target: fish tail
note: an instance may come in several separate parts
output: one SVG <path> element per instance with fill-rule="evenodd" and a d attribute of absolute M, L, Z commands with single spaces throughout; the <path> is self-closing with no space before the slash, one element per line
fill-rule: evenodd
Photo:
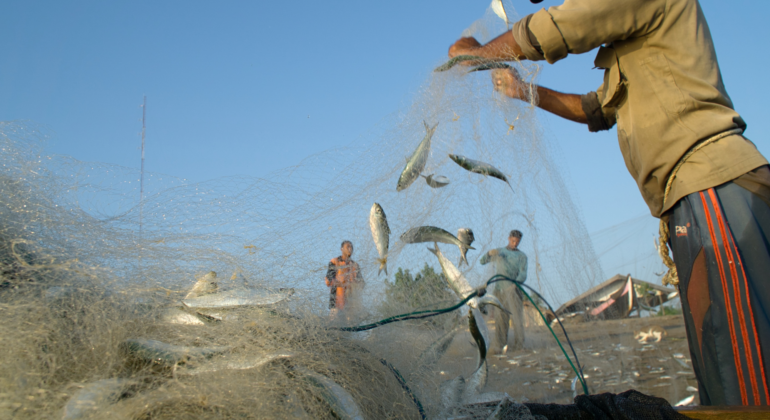
<path fill-rule="evenodd" d="M 381 265 L 379 266 L 378 277 L 383 270 L 384 270 L 386 276 L 388 275 L 387 270 L 387 255 L 386 257 L 381 259 L 377 259 L 377 262 Z"/>
<path fill-rule="evenodd" d="M 428 247 L 427 249 L 435 255 L 438 256 L 438 246 L 436 242 L 434 242 L 434 247 L 436 248 L 432 248 Z"/>
<path fill-rule="evenodd" d="M 461 253 L 461 258 L 459 264 L 458 262 L 458 266 L 461 266 L 463 262 L 468 266 L 469 266 L 466 256 L 467 251 L 469 247 L 467 246 L 461 245 L 459 246 Z"/>

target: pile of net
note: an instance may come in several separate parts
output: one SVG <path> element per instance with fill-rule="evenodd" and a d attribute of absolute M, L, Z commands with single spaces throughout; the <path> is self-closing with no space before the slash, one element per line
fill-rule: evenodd
<path fill-rule="evenodd" d="M 359 137 L 350 147 L 322 153 L 262 179 L 236 176 L 198 183 L 156 174 L 145 174 L 141 200 L 138 170 L 45 154 L 46 130 L 31 122 L 0 122 L 0 338 L 0 418 L 433 418 L 460 415 L 463 406 L 491 401 L 567 403 L 583 391 L 623 391 L 646 377 L 639 349 L 622 345 L 608 329 L 589 327 L 576 331 L 574 355 L 557 329 L 564 351 L 538 314 L 575 296 L 605 279 L 549 144 L 541 132 L 531 104 L 509 100 L 492 91 L 488 72 L 459 67 L 429 74 L 413 102 Z M 495 274 L 493 265 L 480 265 L 479 258 L 493 248 L 503 247 L 512 228 L 524 232 L 521 247 L 530 261 L 526 284 L 542 296 L 526 303 L 525 346 L 501 355 L 486 354 L 495 326 L 483 285 Z M 363 280 L 351 294 L 345 308 L 329 316 L 330 290 L 323 279 L 343 240 L 351 240 Z M 467 32 L 484 41 L 505 30 L 505 23 L 490 12 Z M 403 175 L 428 136 L 430 144 L 418 173 Z M 527 81 L 534 82 L 538 67 L 514 64 Z M 672 349 L 649 345 L 646 354 L 664 358 Z M 377 237 L 376 206 L 388 223 Z M 471 159 L 497 169 L 474 172 Z M 457 272 L 465 279 L 459 290 L 454 279 Z M 383 255 L 383 231 L 389 238 Z"/>

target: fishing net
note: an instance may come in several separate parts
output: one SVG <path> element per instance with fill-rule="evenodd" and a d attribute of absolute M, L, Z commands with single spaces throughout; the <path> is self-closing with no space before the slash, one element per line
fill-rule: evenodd
<path fill-rule="evenodd" d="M 449 71 L 430 73 L 410 105 L 383 120 L 348 147 L 320 153 L 262 179 L 235 176 L 197 183 L 158 174 L 145 174 L 144 200 L 139 201 L 139 174 L 134 169 L 82 162 L 44 153 L 47 130 L 29 121 L 0 123 L 3 165 L 0 169 L 0 316 L 0 418 L 403 418 L 444 417 L 460 413 L 461 406 L 510 396 L 516 402 L 567 403 L 582 390 L 575 373 L 537 309 L 554 319 L 544 302 L 556 307 L 606 279 L 554 156 L 559 156 L 542 133 L 532 104 L 502 98 L 491 90 L 488 72 L 470 72 L 458 65 Z M 688 395 L 695 383 L 688 361 L 681 317 L 650 317 L 635 320 L 577 322 L 567 325 L 591 392 L 637 389 L 675 401 Z M 459 266 L 460 248 L 440 243 L 440 252 L 462 271 L 472 287 L 481 286 L 495 274 L 493 264 L 481 265 L 478 259 L 489 250 L 505 246 L 511 228 L 524 232 L 521 248 L 529 258 L 528 285 L 544 297 L 525 301 L 525 347 L 487 358 L 488 378 L 474 377 L 481 353 L 469 328 L 468 307 L 450 289 L 430 243 L 407 244 L 399 236 L 419 226 L 436 226 L 454 234 L 461 228 L 472 228 L 475 237 L 466 266 Z M 351 240 L 364 283 L 354 289 L 344 309 L 331 318 L 328 307 L 330 291 L 324 281 L 330 259 L 339 255 L 342 240 Z M 436 126 L 423 174 L 449 178 L 449 184 L 435 189 L 422 177 L 400 192 L 396 181 L 426 132 L 425 125 Z M 386 274 L 378 274 L 380 263 L 368 218 L 374 202 L 381 204 L 391 231 Z M 452 153 L 494 165 L 509 182 L 464 170 L 449 158 Z M 491 10 L 465 33 L 484 41 L 506 29 Z M 669 330 L 663 341 L 641 344 L 634 341 L 634 329 L 651 327 Z M 484 383 L 461 397 L 447 398 L 459 377 Z M 514 64 L 526 81 L 535 82 L 538 66 Z M 482 318 L 495 329 L 491 306 Z M 370 323 L 377 328 L 345 329 Z M 556 334 L 569 352 L 563 332 Z M 188 295 L 199 278 L 196 295 Z"/>

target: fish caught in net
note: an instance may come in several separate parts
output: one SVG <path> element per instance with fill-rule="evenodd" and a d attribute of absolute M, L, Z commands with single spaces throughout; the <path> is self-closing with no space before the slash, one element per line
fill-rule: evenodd
<path fill-rule="evenodd" d="M 684 341 L 670 341 L 684 332 L 681 322 L 640 318 L 646 325 L 669 329 L 668 337 L 631 346 L 619 321 L 605 328 L 563 319 L 575 350 L 571 353 L 561 329 L 549 330 L 556 307 L 606 280 L 577 210 L 531 104 L 508 100 L 492 92 L 488 72 L 457 65 L 441 72 L 431 72 L 411 103 L 362 135 L 353 146 L 321 153 L 261 179 L 235 176 L 197 183 L 155 174 L 147 175 L 147 190 L 139 203 L 135 170 L 45 154 L 46 131 L 31 122 L 0 122 L 0 142 L 4 164 L 0 170 L 0 316 L 0 418 L 160 418 L 440 418 L 462 415 L 469 406 L 493 402 L 488 413 L 520 410 L 522 419 L 532 415 L 512 402 L 567 403 L 582 392 L 581 369 L 589 392 L 620 391 L 635 387 L 673 399 L 686 397 L 694 381 Z M 526 285 L 536 292 L 524 301 L 524 347 L 488 352 L 496 330 L 494 311 L 507 310 L 484 285 L 495 273 L 491 265 L 481 265 L 478 260 L 491 249 L 503 247 L 512 228 L 524 232 L 520 248 L 529 257 Z M 343 240 L 351 240 L 362 280 L 351 289 L 344 308 L 329 316 L 330 289 L 323 279 Z M 507 23 L 490 11 L 467 31 L 482 41 L 505 29 Z M 511 63 L 532 84 L 539 67 Z"/>

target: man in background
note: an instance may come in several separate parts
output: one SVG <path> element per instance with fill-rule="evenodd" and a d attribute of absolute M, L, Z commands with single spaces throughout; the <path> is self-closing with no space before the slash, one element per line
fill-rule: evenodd
<path fill-rule="evenodd" d="M 354 287 L 363 283 L 363 279 L 360 270 L 359 265 L 351 259 L 353 251 L 353 246 L 350 241 L 346 240 L 341 243 L 341 255 L 335 258 L 330 261 L 325 279 L 327 287 L 330 287 L 330 298 L 329 305 L 331 318 L 337 317 L 338 312 L 345 309 L 346 304 L 350 299 L 350 295 Z"/>
<path fill-rule="evenodd" d="M 511 230 L 508 239 L 508 245 L 502 248 L 494 249 L 482 256 L 480 264 L 485 265 L 491 261 L 495 263 L 496 274 L 503 276 L 521 283 L 527 280 L 527 256 L 517 248 L 522 238 L 522 233 L 518 230 Z M 523 347 L 525 338 L 524 331 L 522 294 L 516 284 L 506 281 L 495 282 L 493 293 L 500 301 L 504 308 L 508 310 L 513 316 L 514 337 L 514 344 L 512 349 L 519 349 Z M 498 354 L 503 352 L 508 340 L 509 323 L 511 316 L 498 308 L 494 308 L 495 326 L 495 338 L 490 349 L 491 354 Z"/>

